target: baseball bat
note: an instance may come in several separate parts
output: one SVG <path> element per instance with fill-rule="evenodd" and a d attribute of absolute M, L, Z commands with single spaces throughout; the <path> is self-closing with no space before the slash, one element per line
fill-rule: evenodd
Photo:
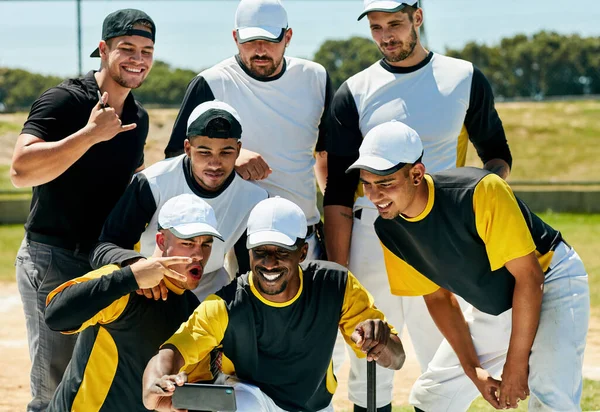
<path fill-rule="evenodd" d="M 367 361 L 367 412 L 376 412 L 376 361 Z"/>

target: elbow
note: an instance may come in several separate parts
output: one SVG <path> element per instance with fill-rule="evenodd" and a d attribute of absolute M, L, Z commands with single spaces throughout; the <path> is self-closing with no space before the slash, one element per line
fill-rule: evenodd
<path fill-rule="evenodd" d="M 44 313 L 45 322 L 49 329 L 58 332 L 64 333 L 73 331 L 78 329 L 82 325 L 67 325 L 65 321 L 66 316 L 64 316 L 65 314 L 61 313 L 62 311 L 54 308 L 54 305 L 50 304 L 50 305 L 46 307 L 45 314 Z"/>
<path fill-rule="evenodd" d="M 404 365 L 406 359 L 406 355 L 404 351 L 402 349 L 402 352 L 396 357 L 396 361 L 393 366 L 392 369 L 396 370 L 400 370 Z"/>
<path fill-rule="evenodd" d="M 30 186 L 26 175 L 17 165 L 13 162 L 10 169 L 10 180 L 14 187 L 19 188 L 29 187 Z"/>

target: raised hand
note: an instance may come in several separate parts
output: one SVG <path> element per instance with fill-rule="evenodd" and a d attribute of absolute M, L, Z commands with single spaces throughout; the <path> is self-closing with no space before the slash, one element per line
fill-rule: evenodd
<path fill-rule="evenodd" d="M 139 260 L 130 266 L 137 283 L 140 289 L 148 289 L 159 285 L 165 276 L 169 277 L 173 279 L 185 282 L 187 280 L 186 276 L 171 269 L 171 266 L 192 263 L 193 259 L 189 257 L 181 257 L 176 256 L 172 257 L 163 257 Z"/>
<path fill-rule="evenodd" d="M 123 125 L 119 117 L 116 113 L 114 108 L 104 106 L 108 100 L 108 94 L 106 91 L 92 110 L 86 127 L 90 136 L 94 138 L 96 143 L 110 140 L 119 133 L 135 129 L 137 126 L 135 123 Z"/>

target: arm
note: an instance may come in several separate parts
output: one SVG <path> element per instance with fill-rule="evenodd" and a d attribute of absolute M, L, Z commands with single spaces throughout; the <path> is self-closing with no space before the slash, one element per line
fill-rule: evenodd
<path fill-rule="evenodd" d="M 348 260 L 353 220 L 352 211 L 354 197 L 359 181 L 359 174 L 357 170 L 346 175 L 346 170 L 358 157 L 358 150 L 362 142 L 362 136 L 359 126 L 359 117 L 354 98 L 347 84 L 345 82 L 335 94 L 332 103 L 329 125 L 330 129 L 327 142 L 327 183 L 324 195 L 324 226 L 326 246 L 329 260 L 347 266 Z"/>
<path fill-rule="evenodd" d="M 315 155 L 316 163 L 314 168 L 319 190 L 324 194 L 327 181 L 327 140 L 330 133 L 330 128 L 331 118 L 330 114 L 331 110 L 331 105 L 333 98 L 333 86 L 329 75 L 326 71 L 325 97 L 323 113 L 320 121 L 319 128 L 318 137 L 315 149 Z"/>
<path fill-rule="evenodd" d="M 524 400 L 529 394 L 528 381 L 529 357 L 539 322 L 543 292 L 544 275 L 534 252 L 524 256 L 507 262 L 505 266 L 515 278 L 515 285 L 513 297 L 512 328 L 508 352 L 502 375 L 502 383 L 500 387 L 501 400 L 516 408 L 518 399 Z"/>
<path fill-rule="evenodd" d="M 452 293 L 442 288 L 434 292 L 424 296 L 425 303 L 435 323 L 456 354 L 465 373 L 474 383 L 484 398 L 495 408 L 499 408 L 500 406 L 496 393 L 500 386 L 500 382 L 494 379 L 481 366 L 471 336 L 470 332 L 459 305 L 456 299 Z"/>
<path fill-rule="evenodd" d="M 184 364 L 184 358 L 175 346 L 167 344 L 160 349 L 158 353 L 149 362 L 144 372 L 142 385 L 143 389 L 143 403 L 146 408 L 150 410 L 164 411 L 172 411 L 172 396 L 176 386 L 180 386 L 187 381 L 187 376 L 184 372 L 177 374 Z"/>
<path fill-rule="evenodd" d="M 118 133 L 134 129 L 136 124 L 122 125 L 118 115 L 113 108 L 101 108 L 99 101 L 92 110 L 87 123 L 83 128 L 68 136 L 60 136 L 54 135 L 58 123 L 68 121 L 70 98 L 68 92 L 58 88 L 54 88 L 44 94 L 34 104 L 24 129 L 18 138 L 13 155 L 10 174 L 12 183 L 17 187 L 38 186 L 49 182 L 61 175 L 79 159 L 92 146 L 98 143 L 112 139 Z M 104 92 L 103 100 L 108 101 L 108 93 Z"/>
<path fill-rule="evenodd" d="M 327 182 L 327 151 L 320 151 L 315 154 L 316 163 L 314 167 L 316 179 L 317 181 L 318 187 L 322 194 L 324 194 Z"/>
<path fill-rule="evenodd" d="M 134 178 L 105 221 L 98 242 L 90 254 L 90 263 L 92 267 L 96 268 L 111 264 L 117 264 L 123 266 L 135 259 L 146 258 L 142 254 L 134 250 L 134 246 L 139 240 L 157 210 L 156 202 L 149 183 L 144 174 L 136 174 Z"/>
<path fill-rule="evenodd" d="M 209 101 L 215 100 L 214 95 L 208 84 L 202 76 L 198 75 L 192 80 L 188 86 L 177 117 L 173 127 L 170 139 L 164 151 L 166 158 L 174 157 L 183 153 L 184 141 L 187 135 L 187 125 L 188 119 L 193 110 L 200 104 Z"/>
<path fill-rule="evenodd" d="M 494 98 L 491 86 L 483 74 L 478 68 L 474 67 L 469 104 L 465 118 L 465 126 L 469 134 L 469 138 L 475 147 L 485 169 L 497 174 L 505 179 L 509 176 L 512 163 L 512 157 L 501 121 L 494 105 Z"/>

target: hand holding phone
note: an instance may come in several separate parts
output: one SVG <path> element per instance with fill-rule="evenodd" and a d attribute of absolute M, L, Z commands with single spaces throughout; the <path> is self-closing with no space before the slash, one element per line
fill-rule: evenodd
<path fill-rule="evenodd" d="M 181 386 L 177 386 L 172 397 L 172 404 L 174 408 L 179 409 L 210 411 L 235 412 L 237 409 L 234 390 L 233 386 L 224 385 L 185 383 Z"/>

